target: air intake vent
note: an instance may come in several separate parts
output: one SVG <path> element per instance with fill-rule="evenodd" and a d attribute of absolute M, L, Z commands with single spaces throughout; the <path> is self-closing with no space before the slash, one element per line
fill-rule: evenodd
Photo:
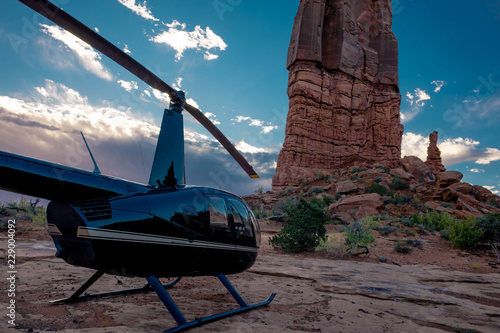
<path fill-rule="evenodd" d="M 79 208 L 88 221 L 94 221 L 111 219 L 112 218 L 110 202 L 106 199 L 102 199 L 104 200 L 79 201 L 72 204 L 76 207 Z"/>

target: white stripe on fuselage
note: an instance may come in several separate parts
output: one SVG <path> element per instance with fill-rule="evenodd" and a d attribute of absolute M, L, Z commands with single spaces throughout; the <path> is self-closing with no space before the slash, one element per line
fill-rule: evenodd
<path fill-rule="evenodd" d="M 129 242 L 154 244 L 175 246 L 188 247 L 193 247 L 224 250 L 252 252 L 258 252 L 258 248 L 250 247 L 228 244 L 211 242 L 194 240 L 190 240 L 182 238 L 178 238 L 148 234 L 123 231 L 98 228 L 93 228 L 78 226 L 77 237 L 102 240 L 107 240 Z"/>

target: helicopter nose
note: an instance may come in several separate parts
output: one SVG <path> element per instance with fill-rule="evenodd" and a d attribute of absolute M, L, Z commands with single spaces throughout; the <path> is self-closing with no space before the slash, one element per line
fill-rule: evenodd
<path fill-rule="evenodd" d="M 86 227 L 86 222 L 73 206 L 67 203 L 62 203 L 51 201 L 47 207 L 47 212 L 48 228 L 57 250 L 56 257 L 61 258 L 69 264 L 91 268 L 95 267 L 95 254 L 91 240 L 77 237 L 78 227 Z"/>

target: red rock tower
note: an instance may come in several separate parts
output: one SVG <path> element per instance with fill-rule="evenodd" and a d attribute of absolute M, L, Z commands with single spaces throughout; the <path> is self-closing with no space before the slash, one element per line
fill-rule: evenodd
<path fill-rule="evenodd" d="M 391 0 L 366 0 L 352 1 L 330 0 L 301 0 L 295 19 L 288 52 L 287 65 L 289 72 L 288 92 L 289 104 L 284 145 L 279 155 L 276 173 L 273 179 L 273 188 L 280 188 L 314 179 L 317 172 L 327 173 L 341 166 L 360 160 L 380 163 L 387 166 L 396 166 L 400 161 L 403 127 L 400 122 L 399 108 L 401 99 L 398 83 L 398 52 L 397 41 L 391 29 L 392 21 Z"/>

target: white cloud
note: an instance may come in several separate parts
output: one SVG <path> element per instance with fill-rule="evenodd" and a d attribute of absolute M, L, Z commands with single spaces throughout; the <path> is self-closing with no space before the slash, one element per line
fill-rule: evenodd
<path fill-rule="evenodd" d="M 418 156 L 421 160 L 425 161 L 427 158 L 427 148 L 429 144 L 429 139 L 419 134 L 408 132 L 403 134 L 401 152 L 401 156 Z"/>
<path fill-rule="evenodd" d="M 435 94 L 436 93 L 440 92 L 441 88 L 448 83 L 442 80 L 434 80 L 436 81 L 432 81 L 431 84 L 435 85 L 436 87 L 434 90 Z"/>
<path fill-rule="evenodd" d="M 485 186 L 481 186 L 491 191 L 492 190 L 496 187 L 495 186 L 491 186 L 483 185 Z"/>
<path fill-rule="evenodd" d="M 237 143 L 235 147 L 236 147 L 237 150 L 243 153 L 251 153 L 249 154 L 262 153 L 269 152 L 269 151 L 263 148 L 259 148 L 251 145 L 242 140 L 241 141 Z"/>
<path fill-rule="evenodd" d="M 192 98 L 188 98 L 187 100 L 186 98 L 186 103 L 200 110 L 200 108 L 196 101 Z"/>
<path fill-rule="evenodd" d="M 92 47 L 75 36 L 61 28 L 57 26 L 51 26 L 43 24 L 39 24 L 42 28 L 41 31 L 54 38 L 64 43 L 69 50 L 73 51 L 81 65 L 87 70 L 97 76 L 106 80 L 111 81 L 113 78 L 112 74 L 100 63 L 101 57 Z"/>
<path fill-rule="evenodd" d="M 155 18 L 152 13 L 150 9 L 147 8 L 147 5 L 145 0 L 142 4 L 137 4 L 136 5 L 135 0 L 118 0 L 119 2 L 120 3 L 131 10 L 136 14 L 144 18 L 145 19 L 155 21 L 159 21 L 159 19 Z"/>
<path fill-rule="evenodd" d="M 123 49 L 123 52 L 127 54 L 131 54 L 132 53 L 129 49 L 127 44 L 126 43 Z"/>
<path fill-rule="evenodd" d="M 218 57 L 208 51 L 217 48 L 221 50 L 226 50 L 227 45 L 220 36 L 216 35 L 208 26 L 204 31 L 200 26 L 196 26 L 193 31 L 186 31 L 186 23 L 181 23 L 175 20 L 170 24 L 165 24 L 168 28 L 168 30 L 164 30 L 159 34 L 150 38 L 150 41 L 161 44 L 167 45 L 171 47 L 177 52 L 175 56 L 177 61 L 181 59 L 185 50 L 190 49 L 200 50 L 204 48 L 205 52 L 204 60 L 212 60 Z"/>
<path fill-rule="evenodd" d="M 437 145 L 440 150 L 443 163 L 446 167 L 459 163 L 469 161 L 473 161 L 477 164 L 488 164 L 495 161 L 500 161 L 500 150 L 495 148 L 490 148 L 482 149 L 478 148 L 481 142 L 468 138 L 463 138 L 459 137 L 454 139 L 449 138 Z M 402 156 L 416 156 L 425 161 L 427 158 L 427 148 L 429 144 L 428 138 L 421 135 L 409 132 L 403 135 L 402 146 Z M 471 169 L 470 172 L 476 172 L 475 169 Z M 480 172 L 483 169 L 476 169 Z"/>
<path fill-rule="evenodd" d="M 203 114 L 215 125 L 219 125 L 221 124 L 220 121 L 217 120 L 217 116 L 214 114 L 210 112 L 207 112 Z"/>
<path fill-rule="evenodd" d="M 469 169 L 470 172 L 475 173 L 484 173 L 485 171 L 484 169 L 472 168 L 474 169 Z"/>
<path fill-rule="evenodd" d="M 500 161 L 500 150 L 495 148 L 486 148 L 486 152 L 485 156 L 484 156 L 479 159 L 475 161 L 475 163 L 480 164 L 489 164 L 492 162 L 496 161 Z"/>
<path fill-rule="evenodd" d="M 138 89 L 138 85 L 137 82 L 133 81 L 129 81 L 119 80 L 117 81 L 126 91 L 130 92 L 133 90 Z"/>
<path fill-rule="evenodd" d="M 422 109 L 425 105 L 425 101 L 432 99 L 423 89 L 416 88 L 413 94 L 409 92 L 406 93 L 406 101 L 410 104 L 410 109 L 407 111 L 401 112 L 401 117 L 402 123 L 406 123 L 411 120 L 420 113 Z"/>
<path fill-rule="evenodd" d="M 432 98 L 424 91 L 426 90 L 422 90 L 419 88 L 418 87 L 415 91 L 415 97 L 417 98 L 415 102 L 415 104 L 419 106 L 423 106 L 425 105 L 424 101 L 429 100 Z"/>
<path fill-rule="evenodd" d="M 250 117 L 238 116 L 236 116 L 236 118 L 230 120 L 240 123 L 243 122 L 247 122 L 249 126 L 260 127 L 261 129 L 261 133 L 266 134 L 267 134 L 273 130 L 278 128 L 278 126 L 276 125 L 272 125 L 272 123 L 268 122 L 267 124 L 263 121 L 258 119 L 254 119 Z"/>

